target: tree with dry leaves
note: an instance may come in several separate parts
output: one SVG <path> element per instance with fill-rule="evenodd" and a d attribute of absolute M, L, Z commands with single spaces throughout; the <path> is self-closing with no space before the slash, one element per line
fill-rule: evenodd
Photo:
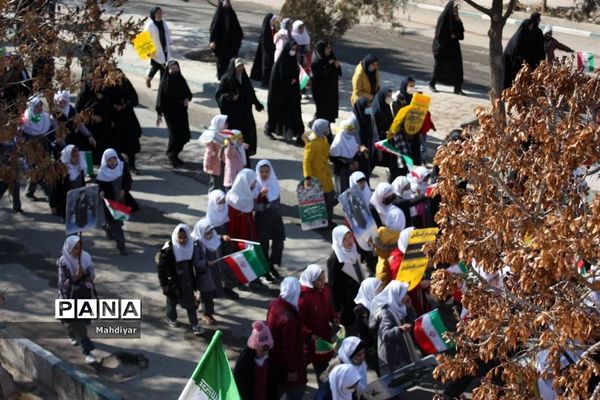
<path fill-rule="evenodd" d="M 34 141 L 27 140 L 20 128 L 20 121 L 30 95 L 37 95 L 46 100 L 45 108 L 51 112 L 55 110 L 54 95 L 58 90 L 67 90 L 71 93 L 78 93 L 84 83 L 98 88 L 112 84 L 118 79 L 116 57 L 122 54 L 126 46 L 140 29 L 143 21 L 121 18 L 123 0 L 86 0 L 82 3 L 63 3 L 57 8 L 55 0 L 16 0 L 12 2 L 0 0 L 0 15 L 2 27 L 0 31 L 0 103 L 0 141 L 3 151 L 0 166 L 0 181 L 11 185 L 20 178 L 21 165 L 26 165 L 24 172 L 27 177 L 37 181 L 53 182 L 64 170 L 64 166 Z M 53 134 L 59 144 L 64 141 L 67 130 L 65 125 L 71 121 L 60 123 Z M 94 38 L 102 43 L 100 51 L 91 52 L 85 38 Z M 77 123 L 85 122 L 92 117 L 85 109 L 81 114 L 76 116 Z M 77 64 L 81 64 L 83 74 L 79 73 Z M 77 56 L 88 55 L 87 63 L 85 57 Z"/>
<path fill-rule="evenodd" d="M 449 335 L 456 344 L 456 356 L 441 355 L 434 375 L 444 381 L 452 381 L 466 375 L 474 375 L 479 368 L 487 368 L 479 386 L 473 393 L 473 399 L 529 399 L 538 397 L 540 388 L 552 390 L 563 399 L 588 399 L 593 395 L 600 398 L 600 255 L 600 195 L 589 196 L 585 180 L 600 160 L 600 75 L 592 77 L 578 72 L 569 63 L 550 65 L 544 62 L 534 72 L 525 66 L 518 75 L 514 85 L 501 95 L 507 110 L 506 119 L 497 112 L 497 102 L 491 107 L 476 110 L 481 127 L 463 134 L 463 140 L 450 142 L 439 149 L 435 159 L 440 171 L 437 192 L 443 200 L 436 220 L 442 229 L 438 240 L 426 249 L 437 265 L 456 263 L 463 260 L 468 268 L 467 275 L 454 274 L 440 267 L 432 275 L 432 292 L 440 299 L 447 299 L 458 285 L 464 287 L 462 304 L 468 314 Z M 465 179 L 469 182 L 466 189 L 456 183 Z"/>

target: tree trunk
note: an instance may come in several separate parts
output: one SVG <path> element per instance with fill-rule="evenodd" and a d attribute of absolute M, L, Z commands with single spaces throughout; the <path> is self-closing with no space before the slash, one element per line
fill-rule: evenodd
<path fill-rule="evenodd" d="M 502 35 L 504 24 L 501 17 L 499 17 L 499 21 L 492 21 L 488 34 L 489 36 L 489 52 L 490 60 L 491 82 L 490 98 L 492 100 L 500 99 L 502 91 L 504 88 L 504 63 L 503 56 Z"/>

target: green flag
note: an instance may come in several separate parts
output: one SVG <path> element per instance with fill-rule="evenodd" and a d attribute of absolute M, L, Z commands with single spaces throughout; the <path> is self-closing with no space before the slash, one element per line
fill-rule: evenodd
<path fill-rule="evenodd" d="M 213 336 L 211 341 L 208 347 L 197 366 L 192 376 L 179 397 L 179 400 L 190 400 L 194 399 L 211 400 L 240 400 L 240 396 L 238 391 L 226 356 L 221 338 L 222 332 L 217 330 Z"/>
<path fill-rule="evenodd" d="M 84 159 L 86 163 L 86 174 L 89 176 L 93 176 L 94 170 L 93 159 L 92 152 L 90 151 L 80 151 L 80 155 L 83 155 Z"/>

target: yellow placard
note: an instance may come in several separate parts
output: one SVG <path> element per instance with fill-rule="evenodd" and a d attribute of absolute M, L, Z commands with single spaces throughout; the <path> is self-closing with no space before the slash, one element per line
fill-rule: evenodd
<path fill-rule="evenodd" d="M 143 60 L 150 59 L 156 52 L 156 48 L 149 32 L 147 31 L 143 31 L 134 38 L 132 42 L 134 48 L 139 57 Z"/>
<path fill-rule="evenodd" d="M 422 127 L 426 117 L 431 99 L 429 96 L 418 93 L 414 93 L 411 104 L 400 109 L 394 119 L 390 128 L 392 135 L 398 133 L 400 126 L 403 126 L 406 133 L 412 135 L 419 133 Z"/>
<path fill-rule="evenodd" d="M 424 229 L 414 229 L 411 233 L 406 251 L 395 280 L 406 282 L 409 286 L 409 290 L 413 289 L 420 283 L 427 268 L 429 261 L 422 250 L 423 244 L 434 241 L 439 230 L 438 228 L 428 228 Z"/>

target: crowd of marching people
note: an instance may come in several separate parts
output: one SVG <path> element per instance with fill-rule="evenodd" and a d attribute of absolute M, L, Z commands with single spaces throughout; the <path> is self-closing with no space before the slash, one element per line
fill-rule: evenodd
<path fill-rule="evenodd" d="M 437 167 L 427 168 L 426 135 L 436 128 L 428 108 L 432 98 L 416 90 L 415 78 L 407 77 L 394 89 L 382 86 L 377 55 L 366 54 L 353 71 L 351 99 L 340 99 L 338 82 L 343 72 L 332 43 L 326 40 L 313 41 L 304 22 L 269 14 L 264 17 L 255 59 L 249 76 L 238 53 L 245 35 L 229 0 L 221 0 L 210 26 L 210 46 L 216 57 L 219 86 L 215 96 L 219 111 L 199 140 L 203 148 L 203 172 L 209 176 L 207 214 L 193 226 L 177 224 L 157 256 L 158 281 L 165 297 L 165 324 L 178 326 L 177 306 L 185 310 L 193 333 L 201 337 L 207 333 L 203 326 L 215 325 L 219 298 L 239 299 L 236 290 L 266 290 L 268 284 L 279 284 L 280 296 L 269 305 L 264 321 L 254 321 L 247 346 L 238 359 L 234 374 L 242 399 L 302 399 L 307 388 L 307 366 L 311 365 L 319 386 L 314 399 L 350 399 L 368 386 L 367 369 L 381 376 L 418 361 L 426 352 L 415 343 L 414 321 L 435 308 L 448 311 L 443 315 L 448 329 L 455 325 L 449 304 L 460 304 L 460 290 L 450 299 L 434 299 L 429 292 L 428 270 L 415 287 L 397 278 L 413 229 L 436 227 L 434 216 L 440 199 L 431 195 Z M 53 186 L 32 178 L 27 183 L 25 197 L 36 201 L 37 183 L 46 194 L 53 215 L 65 219 L 67 191 L 85 186 L 89 162 L 100 166 L 93 178 L 99 186 L 99 198 L 121 203 L 135 213 L 139 206 L 131 194 L 142 130 L 133 109 L 139 103 L 136 91 L 122 71 L 116 84 L 99 87 L 91 83 L 95 52 L 103 50 L 97 38 L 89 37 L 82 60 L 82 89 L 72 106 L 69 92 L 58 91 L 48 106 L 25 85 L 16 86 L 20 92 L 3 90 L 1 100 L 9 104 L 19 96 L 30 97 L 19 124 L 24 137 L 61 163 L 61 175 Z M 286 234 L 282 210 L 281 189 L 274 166 L 269 160 L 261 160 L 252 168 L 251 159 L 259 150 L 253 107 L 258 113 L 266 107 L 256 97 L 252 80 L 268 90 L 266 136 L 272 139 L 283 138 L 304 147 L 302 169 L 297 171 L 306 188 L 318 186 L 323 192 L 332 251 L 325 263 L 308 265 L 298 277 L 285 276 L 282 263 Z M 171 33 L 160 7 L 152 8 L 146 27 L 156 48 L 145 83 L 149 89 L 157 72 L 160 76 L 156 101 L 157 125 L 164 121 L 170 135 L 166 154 L 174 168 L 184 165 L 179 154 L 191 137 L 187 112 L 193 95 L 171 51 Z M 460 42 L 465 36 L 456 1 L 450 0 L 438 21 L 433 46 L 435 65 L 429 86 L 434 93 L 438 82 L 448 83 L 462 96 L 463 75 Z M 95 296 L 93 262 L 78 236 L 68 236 L 59 259 L 59 295 L 64 298 L 90 298 Z M 546 55 L 553 60 L 555 49 L 573 51 L 539 30 L 540 17 L 534 14 L 518 31 L 504 51 L 509 86 L 524 59 L 534 68 Z M 341 223 L 334 223 L 334 209 L 340 194 L 355 191 L 377 227 L 367 242 L 358 241 L 348 214 Z M 266 272 L 250 277 L 231 266 L 237 253 L 258 246 Z M 122 256 L 128 254 L 122 222 L 103 201 L 104 230 Z M 77 320 L 66 323 L 73 344 L 80 345 L 88 363 L 95 361 L 85 325 Z M 302 119 L 301 99 L 311 91 L 317 112 L 306 128 Z M 0 192 L 11 191 L 14 211 L 22 212 L 18 183 L 0 183 Z M 28 72 L 16 56 L 9 77 L 19 83 L 28 80 Z M 377 165 L 387 170 L 387 180 L 371 186 L 372 172 Z M 339 121 L 339 101 L 348 102 L 352 109 L 349 117 Z M 459 396 L 467 385 L 446 390 L 449 397 Z M 0 143 L 1 158 L 15 142 Z M 75 116 L 85 110 L 92 116 L 84 123 Z M 452 131 L 448 140 L 461 140 L 460 131 Z M 57 134 L 59 125 L 67 127 L 67 134 Z"/>

